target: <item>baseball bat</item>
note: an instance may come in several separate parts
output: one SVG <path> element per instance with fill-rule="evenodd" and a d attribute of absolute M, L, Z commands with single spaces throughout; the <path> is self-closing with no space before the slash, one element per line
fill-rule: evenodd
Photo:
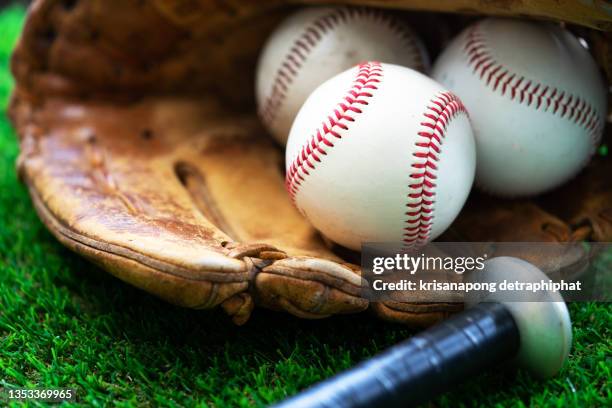
<path fill-rule="evenodd" d="M 505 361 L 513 359 L 539 377 L 553 376 L 560 368 L 568 355 L 571 344 L 571 324 L 566 306 L 558 293 L 548 293 L 541 301 L 493 302 L 480 303 L 358 365 L 351 369 L 318 384 L 298 395 L 278 404 L 275 408 L 398 407 L 414 406 L 425 401 L 483 370 L 489 369 Z M 532 265 L 516 258 L 500 257 L 488 261 L 489 275 L 506 274 L 510 266 L 514 274 L 530 279 L 539 279 L 545 276 L 541 271 Z"/>

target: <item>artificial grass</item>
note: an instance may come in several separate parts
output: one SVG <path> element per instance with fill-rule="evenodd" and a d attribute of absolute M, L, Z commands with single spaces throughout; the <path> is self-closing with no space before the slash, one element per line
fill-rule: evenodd
<path fill-rule="evenodd" d="M 256 310 L 251 320 L 243 327 L 235 327 L 221 311 L 191 311 L 168 305 L 111 277 L 61 246 L 46 230 L 38 219 L 24 187 L 17 180 L 13 166 L 18 152 L 16 138 L 6 118 L 0 114 L 0 406 L 7 389 L 21 387 L 72 387 L 78 390 L 78 404 L 84 406 L 261 406 L 281 399 L 353 365 L 414 333 L 406 328 L 377 321 L 367 314 L 307 322 L 285 314 Z M 556 379 L 538 382 L 525 373 L 505 370 L 484 373 L 434 401 L 434 406 L 446 407 L 463 406 L 612 406 L 611 383 L 612 352 L 611 347 L 612 307 L 607 304 L 582 303 L 570 305 L 575 340 L 570 360 Z M 7 61 L 23 22 L 24 10 L 16 6 L 0 11 L 0 109 L 4 112 L 12 84 Z M 46 406 L 32 401 L 29 406 Z"/>

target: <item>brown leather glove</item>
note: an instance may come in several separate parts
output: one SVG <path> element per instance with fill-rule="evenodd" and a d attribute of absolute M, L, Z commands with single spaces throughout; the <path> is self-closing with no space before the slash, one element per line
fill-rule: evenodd
<path fill-rule="evenodd" d="M 121 279 L 173 303 L 191 308 L 212 308 L 220 304 L 238 325 L 246 322 L 255 304 L 309 318 L 364 311 L 369 303 L 360 296 L 362 282 L 359 269 L 333 252 L 293 207 L 283 187 L 282 154 L 263 131 L 254 114 L 252 85 L 254 65 L 263 41 L 287 10 L 282 1 L 229 1 L 181 0 L 131 1 L 85 0 L 77 1 L 43 0 L 34 2 L 11 66 L 17 81 L 10 114 L 20 136 L 19 174 L 29 189 L 36 210 L 51 232 L 65 245 Z M 495 202 L 490 220 L 467 209 L 454 230 L 469 239 L 506 240 L 511 239 L 570 240 L 574 230 L 533 203 L 510 204 Z M 611 26 L 602 11 L 582 5 L 546 7 L 553 0 L 509 10 L 491 1 L 481 11 L 494 14 L 525 13 L 569 19 L 591 26 Z M 381 318 L 424 326 L 458 309 L 457 304 L 421 304 L 405 302 L 389 302 L 372 307 Z M 611 201 L 608 184 L 592 196 L 604 204 L 590 204 L 590 191 L 584 196 L 583 205 L 568 217 L 581 229 L 587 214 L 608 214 L 597 210 Z M 399 8 L 465 10 L 481 1 L 439 2 L 399 0 L 392 3 Z M 591 238 L 609 237 L 609 219 L 600 218 Z M 366 2 L 391 5 L 383 0 Z"/>

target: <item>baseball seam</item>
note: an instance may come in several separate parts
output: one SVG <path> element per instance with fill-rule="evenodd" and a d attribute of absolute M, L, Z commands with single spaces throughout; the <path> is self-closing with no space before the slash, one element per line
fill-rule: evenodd
<path fill-rule="evenodd" d="M 384 12 L 379 10 L 361 7 L 340 7 L 325 15 L 318 18 L 308 25 L 293 44 L 276 72 L 271 89 L 258 113 L 265 124 L 271 124 L 275 119 L 290 89 L 291 84 L 295 81 L 302 67 L 306 62 L 310 53 L 322 40 L 324 35 L 338 26 L 353 19 L 366 17 L 379 19 L 381 24 L 386 26 L 403 40 L 405 46 L 413 57 L 417 70 L 424 71 L 424 64 L 419 46 L 416 42 L 412 31 Z"/>
<path fill-rule="evenodd" d="M 473 69 L 473 73 L 479 77 L 494 92 L 500 91 L 502 96 L 508 96 L 511 100 L 546 112 L 559 113 L 561 118 L 565 118 L 587 130 L 592 143 L 593 149 L 599 144 L 602 133 L 603 121 L 596 109 L 583 98 L 558 88 L 543 84 L 512 71 L 494 58 L 491 51 L 486 42 L 486 37 L 481 31 L 479 25 L 475 25 L 468 32 L 464 47 L 464 51 L 468 59 L 468 65 Z"/>
<path fill-rule="evenodd" d="M 343 138 L 340 132 L 348 130 L 351 123 L 356 121 L 355 115 L 363 112 L 359 105 L 369 105 L 368 99 L 373 97 L 383 76 L 383 70 L 381 64 L 376 61 L 359 64 L 356 76 L 351 87 L 343 98 L 336 106 L 332 113 L 311 136 L 308 142 L 302 146 L 296 157 L 287 169 L 285 185 L 295 205 L 295 198 L 306 176 L 310 175 L 310 171 L 315 170 L 315 163 L 320 163 L 322 159 L 334 145 L 330 139 L 334 138 L 339 139 Z"/>
<path fill-rule="evenodd" d="M 457 96 L 449 92 L 441 92 L 432 99 L 424 112 L 418 137 L 415 143 L 416 151 L 413 155 L 415 162 L 411 165 L 411 169 L 407 208 L 403 239 L 405 246 L 411 246 L 427 242 L 430 238 L 434 215 L 435 193 L 439 157 L 448 126 L 455 117 L 462 113 L 468 115 L 465 107 Z"/>

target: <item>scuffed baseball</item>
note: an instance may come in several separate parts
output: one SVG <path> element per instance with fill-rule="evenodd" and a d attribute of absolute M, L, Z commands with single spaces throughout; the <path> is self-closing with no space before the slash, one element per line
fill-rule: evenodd
<path fill-rule="evenodd" d="M 375 9 L 359 7 L 318 7 L 303 9 L 290 16 L 274 31 L 265 45 L 258 63 L 256 78 L 256 97 L 259 115 L 264 124 L 277 141 L 284 145 L 292 123 L 299 109 L 313 90 L 327 79 L 363 61 L 374 60 L 402 65 L 423 71 L 429 67 L 429 60 L 422 43 L 406 24 L 387 12 Z"/>
<path fill-rule="evenodd" d="M 437 237 L 451 224 L 464 204 L 472 185 L 475 169 L 475 147 L 468 116 L 460 100 L 435 81 L 416 71 L 395 65 L 369 62 L 350 69 L 325 82 L 312 93 L 299 112 L 291 129 L 286 152 L 286 187 L 298 209 L 326 237 L 348 248 L 359 249 L 362 242 L 403 242 L 410 246 L 424 243 Z"/>
<path fill-rule="evenodd" d="M 588 51 L 570 32 L 554 24 L 504 19 L 486 19 L 469 27 L 456 38 L 441 55 L 434 65 L 432 76 L 461 98 L 470 113 L 477 146 L 477 162 L 476 185 L 486 191 L 505 196 L 525 196 L 545 192 L 569 180 L 584 167 L 594 152 L 602 136 L 606 109 L 606 88 L 596 65 Z"/>

